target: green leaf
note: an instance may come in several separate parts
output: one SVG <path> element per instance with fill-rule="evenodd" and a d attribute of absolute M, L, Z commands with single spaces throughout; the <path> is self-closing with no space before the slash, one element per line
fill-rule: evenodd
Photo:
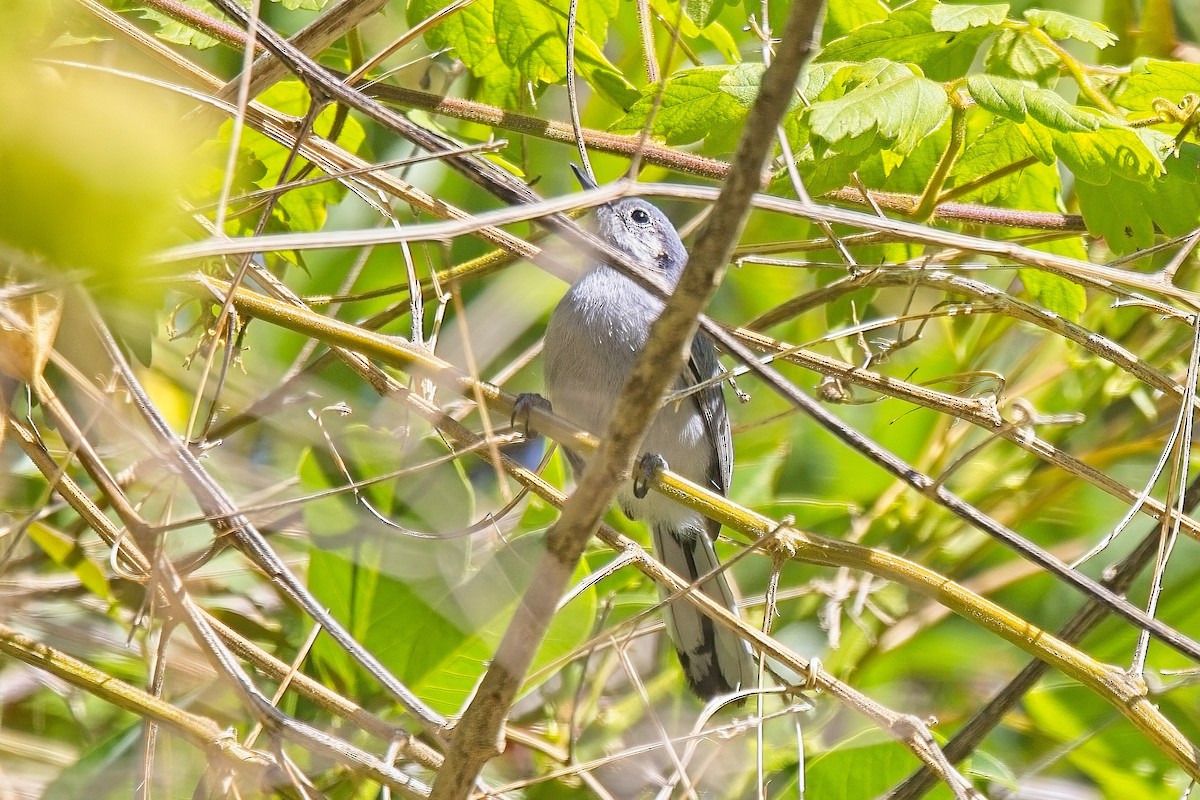
<path fill-rule="evenodd" d="M 1033 26 L 1041 29 L 1055 39 L 1073 39 L 1090 44 L 1102 49 L 1116 43 L 1117 37 L 1103 24 L 1057 11 L 1034 8 L 1025 10 L 1023 16 Z"/>
<path fill-rule="evenodd" d="M 1165 175 L 1152 181 L 1130 179 L 1114 174 L 1106 184 L 1096 185 L 1080 180 L 1076 185 L 1076 195 L 1089 232 L 1104 237 L 1110 250 L 1119 255 L 1124 255 L 1153 244 L 1155 226 L 1168 236 L 1179 236 L 1195 229 L 1200 222 L 1200 174 L 1200 146 L 1186 143 L 1179 151 L 1179 156 L 1165 162 Z"/>
<path fill-rule="evenodd" d="M 989 127 L 978 137 L 968 142 L 950 172 L 948 185 L 952 187 L 960 186 L 992 174 L 1033 154 L 1031 148 L 1019 132 L 1016 124 L 1008 120 L 1002 119 Z M 1011 193 L 1021 178 L 1021 173 L 1015 173 L 985 183 L 960 198 L 965 201 L 984 203 L 989 203 L 1005 197 Z"/>
<path fill-rule="evenodd" d="M 441 714 L 457 714 L 487 666 L 544 550 L 540 536 L 522 536 L 495 551 L 480 567 L 467 571 L 463 560 L 438 561 L 426 541 L 419 561 L 428 567 L 417 571 L 405 553 L 416 553 L 414 548 L 397 549 L 395 540 L 374 539 L 334 551 L 311 548 L 308 583 L 313 592 L 340 622 L 391 671 Z M 557 613 L 531 667 L 531 673 L 578 647 L 588 637 L 595 614 L 595 591 L 588 591 Z M 313 662 L 324 680 L 361 693 L 359 672 L 332 641 L 322 636 L 313 648 Z M 467 542 L 438 542 L 436 549 L 461 549 Z M 575 578 L 582 579 L 587 574 L 582 565 Z"/>
<path fill-rule="evenodd" d="M 1148 130 L 1137 130 L 1109 125 L 1092 132 L 1067 133 L 1047 128 L 1053 141 L 1055 153 L 1079 180 L 1097 185 L 1105 185 L 1115 176 L 1134 181 L 1146 182 L 1162 174 L 1164 168 L 1161 160 L 1146 141 L 1158 135 Z M 1030 121 L 1031 127 L 1038 123 Z"/>
<path fill-rule="evenodd" d="M 1066 319 L 1078 322 L 1087 308 L 1087 291 L 1077 283 L 1054 273 L 1030 269 L 1017 271 L 1026 292 L 1034 302 Z M 1035 210 L 1058 210 L 1058 173 L 1056 169 L 1038 165 L 1032 176 L 1036 179 L 1038 171 L 1045 174 L 1045 183 L 1053 186 L 1033 187 L 1033 191 L 1027 193 L 1027 202 L 1025 206 Z M 1073 236 L 1068 239 L 1033 243 L 1032 248 L 1042 252 L 1087 261 L 1087 250 L 1081 236 Z"/>
<path fill-rule="evenodd" d="M 1003 29 L 985 55 L 985 67 L 989 73 L 1033 81 L 1042 86 L 1051 86 L 1057 81 L 1063 65 L 1060 56 L 1046 43 L 1028 30 Z"/>
<path fill-rule="evenodd" d="M 1122 197 L 1119 204 L 1112 201 L 1119 191 L 1130 189 L 1131 182 L 1117 178 L 1103 185 L 1078 180 L 1075 190 L 1081 213 L 1090 233 L 1103 237 L 1110 250 L 1117 255 L 1124 255 L 1149 246 L 1154 242 L 1154 230 L 1150 211 L 1136 194 L 1128 194 Z"/>
<path fill-rule="evenodd" d="M 679 21 L 678 30 L 685 39 L 706 42 L 715 48 L 723 59 L 729 63 L 736 63 L 742 60 L 738 44 L 724 26 L 714 20 L 702 27 L 690 16 L 691 6 L 689 2 L 688 13 L 681 16 L 678 2 L 671 0 L 650 0 L 650 8 L 663 19 Z"/>
<path fill-rule="evenodd" d="M 923 192 L 931 174 L 941 159 L 949 138 L 949 126 L 943 126 L 922 139 L 918 146 L 908 153 L 901 154 L 889 149 L 882 149 L 877 153 L 869 155 L 858 168 L 858 176 L 869 188 L 885 191 L 918 194 Z"/>
<path fill-rule="evenodd" d="M 1009 9 L 1008 3 L 983 5 L 960 4 L 939 4 L 932 9 L 931 22 L 934 30 L 938 31 L 955 32 L 977 27 L 998 26 L 1006 20 Z"/>
<path fill-rule="evenodd" d="M 1026 124 L 1018 126 L 1018 131 L 1031 151 L 1043 164 L 1052 165 L 1057 163 L 1057 156 L 1054 150 L 1054 140 L 1050 130 L 1044 126 L 1037 124 Z"/>
<path fill-rule="evenodd" d="M 714 21 L 700 31 L 699 38 L 706 42 L 716 49 L 722 58 L 731 63 L 735 63 L 741 60 L 738 43 L 724 26 Z"/>
<path fill-rule="evenodd" d="M 978 47 L 993 31 L 987 27 L 969 28 L 963 31 L 940 31 L 934 29 L 931 16 L 938 4 L 932 0 L 917 0 L 894 11 L 884 20 L 867 24 L 828 44 L 816 58 L 817 62 L 838 61 L 864 62 L 874 58 L 883 58 L 896 62 L 908 62 L 918 65 L 927 76 L 934 80 L 949 80 L 963 76 L 975 58 Z"/>
<path fill-rule="evenodd" d="M 1080 285 L 1060 276 L 1034 269 L 1020 269 L 1019 273 L 1026 290 L 1033 300 L 1045 308 L 1071 321 L 1078 321 L 1086 307 L 1086 292 Z"/>
<path fill-rule="evenodd" d="M 917 764 L 915 757 L 900 744 L 893 741 L 872 741 L 879 739 L 879 735 L 863 734 L 850 737 L 811 760 L 806 769 L 806 796 L 828 800 L 855 800 L 883 795 L 892 786 L 904 778 Z M 789 796 L 786 790 L 778 796 Z"/>
<path fill-rule="evenodd" d="M 562 83 L 566 76 L 566 36 L 568 0 L 477 0 L 430 29 L 425 36 L 431 48 L 450 48 L 483 84 L 482 99 L 509 107 L 518 106 L 527 82 L 536 85 Z M 602 46 L 607 36 L 608 24 L 618 9 L 617 0 L 581 0 L 575 42 L 578 69 L 587 82 L 603 96 L 624 109 L 636 100 L 635 89 L 604 56 Z M 415 0 L 406 7 L 409 25 L 417 24 L 445 6 L 448 0 Z"/>
<path fill-rule="evenodd" d="M 688 0 L 685 10 L 686 14 L 701 30 L 714 22 L 724 8 L 725 0 Z"/>
<path fill-rule="evenodd" d="M 982 185 L 962 199 L 978 202 L 993 203 L 1002 207 L 1034 211 L 1062 211 L 1060 178 L 1052 151 L 1049 163 L 1037 162 L 1018 171 Z M 1030 127 L 1002 119 L 969 144 L 951 172 L 952 185 L 961 185 L 1028 158 L 1032 153 L 1027 138 L 1020 133 Z M 1058 275 L 1026 268 L 1019 273 L 1027 293 L 1033 301 L 1068 319 L 1078 320 L 1086 308 L 1086 292 L 1078 285 Z M 1088 258 L 1080 236 L 1031 245 L 1036 249 L 1082 260 Z M 1013 231 L 1009 235 L 1021 235 L 1022 231 Z"/>
<path fill-rule="evenodd" d="M 556 15 L 549 7 L 535 0 L 494 0 L 494 26 L 495 44 L 504 63 L 515 69 L 527 80 L 549 83 L 556 83 L 566 76 L 565 35 L 560 35 Z"/>
<path fill-rule="evenodd" d="M 968 91 L 981 107 L 1015 122 L 1023 122 L 1029 117 L 1054 130 L 1065 132 L 1077 132 L 1094 131 L 1099 128 L 1100 120 L 1095 114 L 1071 105 L 1053 91 L 1031 86 L 1013 79 L 987 74 L 974 74 L 967 79 Z"/>
<path fill-rule="evenodd" d="M 644 127 L 650 115 L 654 113 L 651 134 L 673 145 L 686 144 L 705 139 L 714 150 L 730 150 L 735 143 L 757 91 L 763 68 L 761 64 L 740 64 L 733 66 L 718 66 L 694 68 L 680 71 L 668 79 L 662 91 L 661 103 L 655 114 L 655 100 L 660 90 L 658 84 L 643 87 L 641 96 L 626 115 L 612 125 L 609 130 L 618 133 L 637 133 Z"/>
<path fill-rule="evenodd" d="M 848 62 L 825 62 L 823 63 L 811 63 L 803 70 L 797 84 L 797 89 L 806 99 L 810 103 L 839 96 L 845 92 L 847 68 L 853 68 L 855 64 Z M 824 96 L 827 90 L 835 86 L 836 90 L 829 92 L 828 96 Z"/>
<path fill-rule="evenodd" d="M 819 157 L 815 155 L 813 147 L 807 146 L 796 155 L 798 167 L 803 178 L 805 186 L 810 194 L 817 195 L 839 188 L 848 184 L 852 172 L 858 168 L 870 152 L 857 151 L 846 153 L 835 151 L 823 151 Z M 786 174 L 780 174 L 771 186 L 773 192 L 793 194 L 791 183 Z"/>
<path fill-rule="evenodd" d="M 718 83 L 718 89 L 736 100 L 747 110 L 752 106 L 758 94 L 765 68 L 762 63 L 742 63 L 734 66 L 722 75 Z"/>
<path fill-rule="evenodd" d="M 1155 100 L 1165 100 L 1173 104 L 1179 104 L 1187 94 L 1200 93 L 1200 64 L 1142 59 L 1132 65 L 1128 76 L 1122 83 L 1112 99 L 1120 106 L 1134 111 L 1153 112 Z"/>
<path fill-rule="evenodd" d="M 98 597 L 107 600 L 112 596 L 104 574 L 96 564 L 87 559 L 86 555 L 75 540 L 64 533 L 54 529 L 39 521 L 35 521 L 28 526 L 26 530 L 28 536 L 39 548 L 58 564 L 69 568 L 78 579 L 83 587 Z"/>
<path fill-rule="evenodd" d="M 844 0 L 827 5 L 822 40 L 828 42 L 846 35 L 870 23 L 885 20 L 889 13 L 888 7 L 879 0 Z"/>
<path fill-rule="evenodd" d="M 279 197 L 272 215 L 277 224 L 287 231 L 316 231 L 324 227 L 328 208 L 340 201 L 347 191 L 338 181 L 325 181 L 288 191 Z M 288 149 L 256 131 L 246 130 L 242 133 L 240 158 L 247 162 L 257 161 L 263 168 L 254 184 L 261 189 L 275 188 L 284 177 L 281 173 L 289 159 Z M 300 81 L 292 80 L 275 84 L 260 97 L 262 102 L 286 114 L 304 116 L 311 101 L 307 90 Z M 343 122 L 337 141 L 340 146 L 351 152 L 358 152 L 365 140 L 365 132 L 358 120 L 349 115 Z M 318 116 L 313 129 L 320 135 L 327 135 L 335 121 L 336 109 L 329 106 Z M 219 133 L 218 142 L 226 147 L 231 137 L 232 123 L 225 123 Z M 292 161 L 290 177 L 306 163 L 302 158 Z"/>
<path fill-rule="evenodd" d="M 815 103 L 810 110 L 809 123 L 813 134 L 832 146 L 851 147 L 859 152 L 881 140 L 902 156 L 912 151 L 922 139 L 941 126 L 950 113 L 949 101 L 943 86 L 925 78 L 911 74 L 906 77 L 879 84 L 864 85 L 837 99 Z"/>
<path fill-rule="evenodd" d="M 48 784 L 42 787 L 41 798 L 75 798 L 86 797 L 104 800 L 108 798 L 127 797 L 136 790 L 135 764 L 140 758 L 140 745 L 144 739 L 144 724 L 141 718 L 132 723 L 121 721 L 105 732 L 105 736 L 92 744 Z M 172 768 L 179 769 L 179 790 L 184 791 L 184 785 L 189 778 L 195 785 L 196 763 L 187 763 L 183 752 L 175 754 L 181 761 Z"/>
<path fill-rule="evenodd" d="M 157 11 L 139 8 L 138 11 L 143 19 L 153 22 L 159 26 L 155 35 L 165 41 L 202 50 L 210 48 L 220 43 L 220 40 Z M 178 0 L 181 4 L 211 18 L 222 21 L 227 17 L 208 0 Z M 287 10 L 300 10 L 319 11 L 327 5 L 330 0 L 272 0 Z"/>
<path fill-rule="evenodd" d="M 578 0 L 576 6 L 577 26 L 588 34 L 588 39 L 594 44 L 602 46 L 607 39 L 608 26 L 617 16 L 620 9 L 620 0 Z M 565 25 L 572 0 L 543 0 L 547 5 L 555 10 L 563 22 L 562 30 L 565 42 Z"/>
<path fill-rule="evenodd" d="M 218 45 L 220 40 L 156 11 L 145 9 L 137 9 L 142 18 L 159 26 L 155 34 L 158 38 L 171 43 L 191 47 L 202 50 Z M 211 18 L 225 20 L 224 15 L 207 0 L 181 0 L 182 5 L 195 10 Z"/>

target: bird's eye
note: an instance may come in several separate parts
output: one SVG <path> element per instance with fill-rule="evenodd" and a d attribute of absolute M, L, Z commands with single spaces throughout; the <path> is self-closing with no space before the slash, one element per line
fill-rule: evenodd
<path fill-rule="evenodd" d="M 640 225 L 647 225 L 650 221 L 650 215 L 643 209 L 638 208 L 632 211 L 630 217 L 636 223 Z"/>

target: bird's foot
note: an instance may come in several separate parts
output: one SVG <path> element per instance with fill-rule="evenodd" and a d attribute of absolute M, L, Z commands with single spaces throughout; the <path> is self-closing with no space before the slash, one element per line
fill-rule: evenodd
<path fill-rule="evenodd" d="M 650 484 L 668 465 L 664 458 L 658 453 L 645 453 L 640 458 L 633 469 L 633 494 L 638 499 L 644 498 L 649 490 Z"/>
<path fill-rule="evenodd" d="M 510 424 L 515 430 L 519 430 L 526 438 L 530 438 L 533 433 L 530 424 L 530 414 L 535 408 L 548 412 L 552 412 L 552 406 L 549 400 L 537 393 L 520 393 L 514 403 L 512 414 L 510 418 Z"/>

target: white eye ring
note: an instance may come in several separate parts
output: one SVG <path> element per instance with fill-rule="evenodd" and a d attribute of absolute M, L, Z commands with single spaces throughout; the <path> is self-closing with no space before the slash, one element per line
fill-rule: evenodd
<path fill-rule="evenodd" d="M 638 208 L 633 210 L 630 215 L 631 219 L 636 223 L 640 225 L 647 225 L 650 221 L 650 215 L 643 209 Z"/>

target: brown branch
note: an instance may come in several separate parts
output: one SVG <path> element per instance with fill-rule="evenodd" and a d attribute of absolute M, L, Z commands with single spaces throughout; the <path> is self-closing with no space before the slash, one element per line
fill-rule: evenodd
<path fill-rule="evenodd" d="M 168 562 L 151 563 L 134 539 L 127 538 L 70 476 L 64 474 L 34 433 L 9 415 L 8 424 L 22 450 L 53 485 L 54 489 L 109 546 L 117 548 L 135 575 L 152 586 L 170 604 L 185 615 L 194 639 L 203 645 L 218 641 L 205 613 L 196 606 Z M 282 715 L 261 697 L 231 660 L 232 654 L 221 644 L 214 648 L 205 649 L 205 654 L 216 659 L 215 665 L 221 674 L 232 679 L 239 691 L 249 691 L 252 708 L 272 730 L 313 752 L 325 755 L 348 768 L 413 797 L 422 794 L 424 787 L 401 772 L 383 763 L 365 751 Z M 92 477 L 105 486 L 107 470 L 89 446 L 80 446 L 80 432 L 53 395 L 42 391 L 43 407 L 49 406 L 56 426 L 77 452 L 79 460 Z M 123 497 L 105 497 L 119 506 L 123 505 Z M 166 725 L 172 724 L 152 715 L 148 717 Z"/>
<path fill-rule="evenodd" d="M 943 747 L 947 757 L 956 763 L 971 755 L 983 740 L 1020 700 L 1046 673 L 1049 665 L 1035 658 L 988 701 Z M 1160 526 L 1153 526 L 1136 548 L 1118 564 L 1108 570 L 1103 582 L 1114 592 L 1125 593 L 1135 578 L 1159 549 Z M 1108 616 L 1108 610 L 1094 600 L 1088 600 L 1056 634 L 1061 640 L 1070 644 L 1076 644 Z M 917 800 L 935 786 L 937 777 L 923 766 L 899 784 L 886 796 L 887 800 Z M 1200 478 L 1196 478 L 1188 487 L 1184 495 L 1183 506 L 1190 511 L 1200 502 Z"/>
<path fill-rule="evenodd" d="M 575 145 L 575 133 L 569 124 L 503 109 L 475 101 L 444 96 L 386 84 L 375 84 L 362 91 L 365 95 L 408 108 L 416 108 L 457 119 L 481 124 L 565 144 Z M 585 128 L 581 132 L 588 149 L 639 159 L 646 163 L 717 181 L 725 181 L 730 168 L 728 162 L 697 155 L 638 136 L 628 136 Z M 998 226 L 1070 231 L 1086 231 L 1081 215 L 1006 209 L 976 204 L 942 203 L 934 211 L 931 219 Z M 243 49 L 248 39 L 244 32 L 188 8 L 185 14 L 173 0 L 143 0 L 162 13 L 205 32 L 237 49 Z M 870 191 L 870 201 L 879 207 L 907 215 L 914 213 L 921 200 L 917 195 Z M 826 199 L 861 206 L 870 205 L 858 188 L 846 187 L 825 194 Z M 340 78 L 347 77 L 344 73 L 329 71 Z"/>
<path fill-rule="evenodd" d="M 341 0 L 295 34 L 290 40 L 298 49 L 315 57 L 368 17 L 376 13 L 386 5 L 387 0 Z M 257 58 L 251 70 L 248 97 L 253 98 L 288 75 L 287 65 L 265 51 Z M 231 99 L 236 96 L 241 79 L 240 75 L 231 79 L 216 95 L 221 99 Z M 246 38 L 244 33 L 230 26 L 242 42 L 238 49 L 244 48 Z M 146 0 L 148 5 L 158 0 Z"/>
<path fill-rule="evenodd" d="M 951 608 L 954 612 L 983 626 L 1038 658 L 1049 661 L 1066 674 L 1095 689 L 1155 741 L 1168 741 L 1170 757 L 1191 773 L 1200 771 L 1171 724 L 1141 699 L 1140 690 L 1104 666 L 993 603 L 975 595 L 933 571 L 884 551 L 780 527 L 779 522 L 749 511 L 720 496 L 688 483 L 667 470 L 653 481 L 654 488 L 754 540 L 774 532 L 786 536 L 792 557 L 804 563 L 860 569 L 896 581 Z M 490 384 L 482 384 L 426 351 L 397 338 L 363 331 L 350 324 L 301 311 L 243 289 L 237 291 L 234 305 L 240 312 L 350 349 L 419 377 L 425 377 L 467 398 L 479 391 L 499 413 L 512 413 L 512 398 Z M 532 426 L 563 445 L 586 453 L 596 450 L 596 440 L 552 414 L 535 410 L 531 416 Z M 416 394 L 402 393 L 404 401 L 462 448 L 476 446 L 479 438 Z M 504 456 L 505 471 L 552 504 L 560 504 L 562 495 L 538 476 Z M 662 585 L 677 589 L 688 584 L 651 559 L 636 565 Z M 807 662 L 772 639 L 764 652 L 804 674 Z M 638 545 L 606 528 L 600 528 L 599 537 L 619 552 L 642 554 Z M 180 285 L 194 291 L 209 291 L 222 298 L 226 287 L 209 278 L 199 278 L 196 283 Z M 855 704 L 850 687 L 840 687 L 836 697 L 874 720 L 873 707 Z M 718 620 L 726 619 L 705 605 L 699 593 L 687 592 L 683 596 Z M 759 643 L 760 632 L 726 621 L 745 637 Z"/>
<path fill-rule="evenodd" d="M 468 797 L 485 763 L 502 750 L 499 731 L 578 560 L 621 483 L 628 479 L 629 468 L 654 417 L 643 410 L 657 407 L 682 362 L 682 354 L 696 330 L 700 314 L 715 291 L 749 213 L 751 197 L 761 184 L 762 171 L 773 140 L 752 132 L 775 129 L 790 100 L 799 71 L 815 45 L 815 34 L 823 3 L 805 3 L 792 6 L 781 55 L 767 69 L 738 149 L 733 167 L 676 288 L 653 325 L 645 347 L 618 398 L 606 432 L 578 486 L 547 536 L 547 549 L 534 572 L 537 577 L 524 596 L 471 703 L 457 727 L 442 771 L 434 782 L 432 800 L 457 800 Z M 933 741 L 925 730 L 926 737 L 901 736 L 925 762 L 940 768 L 943 761 L 925 750 Z M 945 776 L 959 797 L 973 794 L 969 783 L 952 771 Z"/>

